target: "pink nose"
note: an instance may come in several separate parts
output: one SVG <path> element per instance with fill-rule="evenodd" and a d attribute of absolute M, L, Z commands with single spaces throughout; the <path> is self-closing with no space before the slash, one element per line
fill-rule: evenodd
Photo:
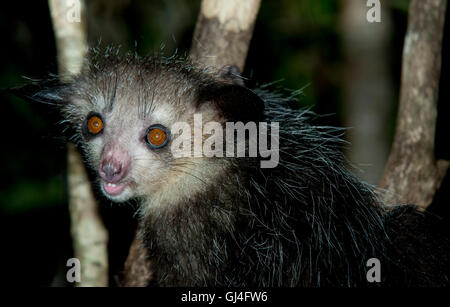
<path fill-rule="evenodd" d="M 116 149 L 112 148 L 104 151 L 102 155 L 100 164 L 98 172 L 100 177 L 105 181 L 109 183 L 117 183 L 127 175 L 128 170 L 130 162 L 127 153 L 123 151 Z"/>
<path fill-rule="evenodd" d="M 101 164 L 99 171 L 99 174 L 101 178 L 107 182 L 111 183 L 115 183 L 119 181 L 123 178 L 124 178 L 126 174 L 125 169 L 120 163 L 109 161 L 110 162 L 105 162 Z"/>

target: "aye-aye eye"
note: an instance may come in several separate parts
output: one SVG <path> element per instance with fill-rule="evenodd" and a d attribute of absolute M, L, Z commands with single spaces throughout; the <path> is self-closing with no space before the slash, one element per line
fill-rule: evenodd
<path fill-rule="evenodd" d="M 163 125 L 155 124 L 157 125 L 152 125 L 148 128 L 145 136 L 145 140 L 148 145 L 151 149 L 156 149 L 164 147 L 167 143 L 169 139 L 169 135 L 167 130 L 166 127 L 162 126 Z"/>
<path fill-rule="evenodd" d="M 101 132 L 102 132 L 104 124 L 100 114 L 92 112 L 88 115 L 84 125 L 84 129 L 89 135 L 93 136 L 97 135 Z"/>

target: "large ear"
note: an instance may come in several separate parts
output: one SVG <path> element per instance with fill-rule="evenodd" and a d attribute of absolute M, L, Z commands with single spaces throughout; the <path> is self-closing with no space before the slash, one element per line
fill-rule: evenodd
<path fill-rule="evenodd" d="M 63 84 L 56 80 L 34 81 L 30 83 L 23 86 L 7 89 L 7 92 L 11 93 L 17 96 L 26 100 L 31 101 L 52 105 L 59 106 L 63 105 L 65 100 L 65 93 L 68 86 Z"/>
<path fill-rule="evenodd" d="M 205 103 L 210 103 L 215 105 L 223 114 L 228 121 L 240 121 L 244 122 L 253 121 L 258 121 L 262 119 L 264 108 L 264 101 L 255 93 L 246 87 L 234 84 L 213 84 L 206 86 L 200 90 L 198 104 L 199 106 Z"/>

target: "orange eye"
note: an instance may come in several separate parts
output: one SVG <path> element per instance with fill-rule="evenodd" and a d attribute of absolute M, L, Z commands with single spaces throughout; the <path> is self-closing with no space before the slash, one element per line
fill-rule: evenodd
<path fill-rule="evenodd" d="M 92 116 L 88 118 L 87 125 L 88 132 L 94 135 L 98 134 L 99 133 L 103 130 L 103 122 L 100 116 L 98 115 L 92 115 Z"/>
<path fill-rule="evenodd" d="M 168 138 L 166 128 L 160 125 L 152 125 L 152 127 L 151 125 L 147 131 L 146 138 L 146 140 L 147 144 L 152 148 L 160 148 L 167 144 Z"/>

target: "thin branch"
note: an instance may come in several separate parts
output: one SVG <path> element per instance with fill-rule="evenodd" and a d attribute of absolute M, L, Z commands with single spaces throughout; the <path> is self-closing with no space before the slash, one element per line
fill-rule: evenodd
<path fill-rule="evenodd" d="M 244 68 L 246 58 L 256 18 L 260 5 L 260 0 L 229 0 L 225 1 L 219 0 L 203 0 L 202 3 L 195 30 L 190 54 L 191 58 L 207 66 L 214 66 L 218 68 L 228 65 L 237 67 L 242 72 Z"/>
<path fill-rule="evenodd" d="M 449 166 L 449 161 L 435 160 L 434 147 L 438 96 L 441 62 L 441 55 L 445 13 L 447 0 L 412 0 L 410 4 L 408 27 L 404 43 L 402 72 L 401 91 L 396 131 L 390 155 L 379 187 L 386 190 L 384 198 L 387 203 L 409 203 L 425 208 L 429 205 Z"/>
<path fill-rule="evenodd" d="M 71 219 L 71 230 L 75 257 L 79 259 L 81 264 L 81 282 L 76 286 L 108 286 L 108 262 L 107 247 L 108 235 L 98 211 L 98 206 L 95 200 L 81 156 L 73 144 L 68 144 L 68 175 L 69 207 Z M 58 68 L 60 74 L 63 78 L 72 74 L 78 74 L 81 70 L 84 57 L 87 49 L 86 34 L 86 23 L 83 19 L 84 1 L 49 0 L 49 4 L 58 54 Z M 81 20 L 77 22 L 67 16 L 72 13 L 80 15 Z"/>
<path fill-rule="evenodd" d="M 128 256 L 125 263 L 124 270 L 124 276 L 123 285 L 127 287 L 144 287 L 148 285 L 148 281 L 152 278 L 151 263 L 148 258 L 147 250 L 141 237 L 141 231 L 138 226 L 135 237 L 131 245 Z"/>

